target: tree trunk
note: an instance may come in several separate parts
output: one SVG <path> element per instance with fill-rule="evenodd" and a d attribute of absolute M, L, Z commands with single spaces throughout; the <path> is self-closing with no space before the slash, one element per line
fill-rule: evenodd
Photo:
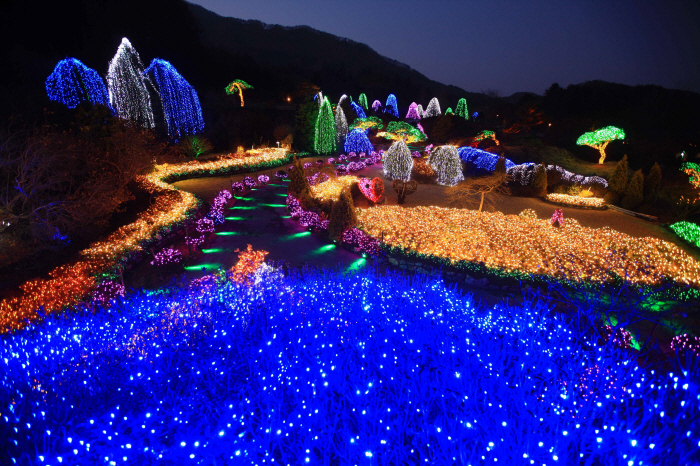
<path fill-rule="evenodd" d="M 479 212 L 481 212 L 483 207 L 484 200 L 485 194 L 483 191 L 481 194 L 481 199 L 479 208 Z"/>

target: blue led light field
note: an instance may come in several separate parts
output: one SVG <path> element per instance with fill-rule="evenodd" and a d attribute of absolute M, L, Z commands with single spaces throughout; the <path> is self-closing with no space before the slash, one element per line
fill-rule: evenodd
<path fill-rule="evenodd" d="M 470 298 L 437 280 L 418 275 L 383 275 L 368 266 L 351 272 L 305 272 L 287 277 L 264 265 L 251 288 L 243 288 L 211 274 L 184 288 L 169 288 L 157 294 L 136 293 L 105 311 L 52 319 L 1 340 L 0 359 L 0 426 L 10 456 L 20 465 L 165 464 L 497 464 L 514 465 L 627 464 L 696 464 L 700 445 L 698 366 L 662 373 L 638 367 L 632 352 L 609 345 L 601 346 L 575 334 L 563 316 L 552 317 L 550 304 L 540 301 L 482 309 Z"/>

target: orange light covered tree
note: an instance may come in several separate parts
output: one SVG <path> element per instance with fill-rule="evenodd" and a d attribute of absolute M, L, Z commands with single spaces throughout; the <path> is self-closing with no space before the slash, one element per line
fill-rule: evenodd
<path fill-rule="evenodd" d="M 226 88 L 226 95 L 238 94 L 240 98 L 241 102 L 241 107 L 244 107 L 243 89 L 253 89 L 253 86 L 249 85 L 249 84 L 242 80 L 237 79 L 228 84 Z"/>

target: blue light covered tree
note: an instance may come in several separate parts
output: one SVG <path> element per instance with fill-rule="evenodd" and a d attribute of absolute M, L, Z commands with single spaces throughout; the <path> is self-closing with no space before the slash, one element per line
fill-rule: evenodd
<path fill-rule="evenodd" d="M 387 99 L 386 104 L 384 108 L 384 112 L 393 115 L 398 118 L 399 114 L 398 111 L 397 100 L 394 94 L 390 94 Z"/>
<path fill-rule="evenodd" d="M 59 102 L 70 108 L 74 108 L 84 101 L 89 101 L 94 104 L 109 106 L 109 96 L 103 80 L 96 71 L 88 67 L 76 58 L 67 58 L 58 62 L 58 63 L 45 82 L 46 91 L 50 100 Z"/>
<path fill-rule="evenodd" d="M 364 130 L 359 128 L 351 131 L 347 136 L 345 140 L 344 150 L 348 153 L 353 152 L 357 154 L 363 152 L 366 154 L 370 154 L 374 149 Z"/>
<path fill-rule="evenodd" d="M 200 102 L 196 91 L 177 71 L 169 62 L 156 57 L 144 72 L 155 83 L 161 98 L 167 133 L 173 139 L 177 140 L 184 136 L 197 134 L 203 130 L 204 126 Z"/>
<path fill-rule="evenodd" d="M 367 118 L 366 114 L 361 106 L 354 102 L 353 103 L 352 101 L 351 106 L 356 113 L 357 114 L 357 118 Z"/>

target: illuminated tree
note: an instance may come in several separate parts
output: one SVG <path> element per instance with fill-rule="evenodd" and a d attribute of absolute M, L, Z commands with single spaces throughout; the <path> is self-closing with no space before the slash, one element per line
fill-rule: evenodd
<path fill-rule="evenodd" d="M 482 130 L 481 132 L 476 135 L 473 139 L 473 143 L 477 144 L 483 140 L 486 139 L 491 139 L 497 144 L 495 145 L 500 145 L 500 143 L 496 138 L 495 133 L 494 131 L 486 130 Z"/>
<path fill-rule="evenodd" d="M 199 99 L 196 91 L 177 71 L 169 62 L 156 58 L 143 73 L 149 76 L 156 85 L 161 99 L 165 123 L 168 135 L 176 141 L 184 136 L 200 133 L 205 128 Z"/>
<path fill-rule="evenodd" d="M 451 107 L 448 107 L 448 108 L 445 113 L 446 115 L 449 114 L 454 114 L 454 113 Z"/>
<path fill-rule="evenodd" d="M 375 116 L 371 116 L 366 118 L 357 118 L 353 123 L 350 129 L 357 129 L 359 128 L 366 131 L 371 128 L 375 128 L 380 131 L 383 127 L 383 123 L 381 119 Z"/>
<path fill-rule="evenodd" d="M 629 209 L 633 209 L 638 206 L 643 202 L 644 184 L 644 176 L 641 168 L 635 172 L 627 186 L 621 203 L 624 208 Z"/>
<path fill-rule="evenodd" d="M 431 152 L 428 162 L 436 173 L 438 178 L 437 181 L 439 185 L 452 186 L 465 179 L 462 173 L 462 164 L 456 146 L 450 145 L 444 145 Z"/>
<path fill-rule="evenodd" d="M 253 86 L 249 85 L 249 84 L 242 80 L 237 79 L 228 84 L 226 88 L 226 94 L 231 95 L 238 94 L 240 98 L 241 103 L 241 107 L 245 106 L 244 105 L 243 91 L 246 89 L 253 89 Z"/>
<path fill-rule="evenodd" d="M 537 165 L 535 171 L 531 187 L 532 187 L 532 194 L 535 196 L 544 196 L 547 192 L 547 187 L 548 183 L 547 176 L 546 167 L 544 163 Z"/>
<path fill-rule="evenodd" d="M 383 164 L 384 175 L 391 180 L 397 179 L 405 181 L 409 181 L 413 163 L 413 159 L 409 150 L 406 144 L 402 139 L 393 143 L 389 149 L 384 155 Z"/>
<path fill-rule="evenodd" d="M 440 105 L 438 100 L 435 96 L 433 99 L 431 99 L 425 111 L 425 116 L 426 118 L 440 116 L 441 112 Z"/>
<path fill-rule="evenodd" d="M 363 93 L 361 93 L 358 99 L 359 105 L 361 105 L 363 109 L 368 110 L 368 103 L 367 96 Z"/>
<path fill-rule="evenodd" d="M 74 108 L 84 101 L 89 101 L 94 104 L 101 104 L 109 107 L 109 96 L 103 80 L 96 71 L 86 66 L 76 58 L 67 58 L 58 62 L 58 63 L 45 82 L 46 91 L 50 100 L 59 102 L 70 108 Z"/>
<path fill-rule="evenodd" d="M 342 146 L 344 144 L 345 138 L 348 132 L 348 127 L 347 120 L 341 105 L 343 101 L 348 97 L 344 93 L 341 97 L 336 107 L 334 118 L 335 122 L 336 136 L 336 141 L 338 146 Z"/>
<path fill-rule="evenodd" d="M 410 104 L 407 115 L 406 114 L 406 119 L 415 119 L 417 120 L 421 118 L 421 117 L 418 113 L 417 109 L 418 105 L 414 102 Z"/>
<path fill-rule="evenodd" d="M 609 143 L 613 140 L 625 138 L 625 132 L 621 129 L 613 126 L 609 126 L 593 132 L 588 132 L 579 137 L 576 143 L 578 145 L 587 145 L 596 149 L 600 152 L 599 164 L 603 164 L 606 157 L 605 150 Z"/>
<path fill-rule="evenodd" d="M 337 147 L 336 142 L 336 131 L 334 117 L 330 102 L 329 102 L 327 97 L 324 97 L 321 104 L 316 122 L 315 130 L 314 151 L 319 154 L 330 154 L 336 151 Z"/>
<path fill-rule="evenodd" d="M 423 141 L 427 139 L 424 133 L 423 133 L 408 123 L 401 121 L 393 121 L 388 124 L 386 132 L 381 132 L 376 135 L 395 140 L 402 140 L 408 143 Z"/>
<path fill-rule="evenodd" d="M 288 193 L 300 200 L 311 197 L 311 193 L 309 183 L 305 176 L 304 169 L 300 159 L 295 157 L 293 163 L 294 169 L 290 170 L 289 177 L 290 181 L 288 185 Z"/>
<path fill-rule="evenodd" d="M 382 107 L 381 101 L 375 100 L 372 105 L 372 107 L 373 111 L 378 112 Z"/>
<path fill-rule="evenodd" d="M 361 106 L 354 102 L 353 103 L 352 101 L 351 106 L 355 112 L 358 118 L 367 118 L 366 114 Z"/>
<path fill-rule="evenodd" d="M 109 64 L 107 79 L 107 83 L 111 105 L 120 118 L 132 121 L 145 128 L 155 128 L 154 120 L 150 96 L 146 84 L 147 77 L 143 75 L 144 67 L 137 52 L 127 38 L 123 38 L 117 52 Z"/>
<path fill-rule="evenodd" d="M 467 106 L 467 102 L 465 98 L 461 98 L 458 102 L 455 112 L 456 115 L 462 117 L 466 119 L 469 119 L 469 115 Z"/>
<path fill-rule="evenodd" d="M 449 202 L 453 204 L 463 205 L 468 199 L 475 195 L 480 195 L 479 213 L 483 208 L 485 195 L 495 191 L 505 192 L 504 187 L 509 178 L 503 170 L 494 170 L 493 174 L 483 177 L 470 177 L 458 184 L 450 188 L 448 192 Z"/>
<path fill-rule="evenodd" d="M 417 190 L 418 184 L 415 180 L 408 181 L 406 182 L 399 179 L 395 179 L 392 184 L 392 189 L 397 193 L 398 197 L 398 204 L 404 204 L 406 196 L 412 194 Z"/>
<path fill-rule="evenodd" d="M 386 104 L 384 108 L 384 112 L 392 115 L 398 118 L 399 116 L 397 102 L 397 100 L 394 94 L 390 94 L 387 98 Z"/>
<path fill-rule="evenodd" d="M 421 104 L 417 105 L 417 112 L 420 117 L 423 118 L 425 117 L 425 113 L 423 108 Z"/>
<path fill-rule="evenodd" d="M 345 140 L 344 149 L 346 153 L 354 152 L 359 155 L 362 152 L 369 155 L 374 149 L 363 129 L 355 129 L 349 133 Z"/>

